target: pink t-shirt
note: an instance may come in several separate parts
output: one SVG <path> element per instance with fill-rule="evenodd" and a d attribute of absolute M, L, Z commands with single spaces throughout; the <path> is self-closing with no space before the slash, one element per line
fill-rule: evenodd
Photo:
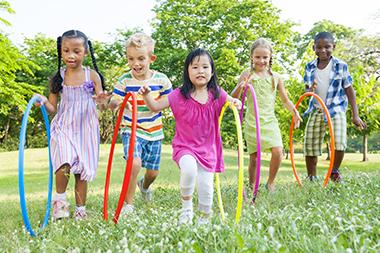
<path fill-rule="evenodd" d="M 169 94 L 168 100 L 176 122 L 176 132 L 172 143 L 173 153 L 173 159 L 178 164 L 181 157 L 187 154 L 194 156 L 197 160 L 207 171 L 214 172 L 224 172 L 224 164 L 221 137 L 218 122 L 221 110 L 227 99 L 227 94 L 222 88 L 218 99 L 214 100 L 212 93 L 209 91 L 208 101 L 203 105 L 191 97 L 187 99 L 182 95 L 179 87 Z"/>

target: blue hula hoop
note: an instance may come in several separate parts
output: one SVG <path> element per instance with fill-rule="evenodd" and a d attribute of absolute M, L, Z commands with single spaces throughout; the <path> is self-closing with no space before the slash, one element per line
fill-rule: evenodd
<path fill-rule="evenodd" d="M 20 204 L 22 216 L 25 226 L 27 230 L 31 236 L 36 236 L 36 235 L 32 228 L 28 217 L 28 213 L 26 203 L 24 185 L 24 151 L 25 147 L 26 132 L 29 114 L 32 107 L 35 102 L 39 101 L 37 97 L 33 97 L 28 103 L 27 107 L 23 116 L 22 123 L 20 131 L 19 144 L 19 157 L 18 166 L 19 172 L 18 176 L 19 188 Z M 50 149 L 50 126 L 48 116 L 45 108 L 43 105 L 40 107 L 42 112 L 45 124 L 48 142 L 49 166 L 48 197 L 44 219 L 40 229 L 43 229 L 48 223 L 50 212 L 51 201 L 52 191 L 52 181 L 53 176 L 51 156 Z"/>

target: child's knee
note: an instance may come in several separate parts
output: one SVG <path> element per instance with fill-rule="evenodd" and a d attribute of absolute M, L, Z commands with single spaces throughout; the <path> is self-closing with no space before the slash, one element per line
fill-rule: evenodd
<path fill-rule="evenodd" d="M 140 172 L 141 168 L 141 160 L 139 158 L 135 158 L 133 161 L 132 166 L 132 174 L 138 176 L 136 175 Z"/>
<path fill-rule="evenodd" d="M 274 147 L 276 148 L 272 148 L 272 156 L 275 158 L 282 160 L 283 156 L 283 152 L 281 147 Z"/>

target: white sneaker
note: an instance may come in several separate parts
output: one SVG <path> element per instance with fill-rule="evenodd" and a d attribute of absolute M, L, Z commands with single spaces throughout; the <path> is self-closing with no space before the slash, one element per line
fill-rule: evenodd
<path fill-rule="evenodd" d="M 152 197 L 154 196 L 152 196 L 153 192 L 152 194 L 152 189 L 148 188 L 149 189 L 144 189 L 143 187 L 144 177 L 142 177 L 139 181 L 138 179 L 137 185 L 139 188 L 142 194 L 143 199 L 147 202 L 148 202 L 152 201 Z"/>
<path fill-rule="evenodd" d="M 85 209 L 76 209 L 74 215 L 76 221 L 84 220 L 88 218 L 88 217 L 87 213 Z"/>
<path fill-rule="evenodd" d="M 134 206 L 130 204 L 124 203 L 124 204 L 121 210 L 120 215 L 121 216 L 125 216 L 129 214 L 133 213 L 134 210 Z"/>
<path fill-rule="evenodd" d="M 52 201 L 53 207 L 53 219 L 56 220 L 63 218 L 67 218 L 70 216 L 69 209 L 69 204 L 66 200 L 62 200 L 58 199 L 59 200 L 54 200 Z"/>
<path fill-rule="evenodd" d="M 210 223 L 210 217 L 201 217 L 203 216 L 199 217 L 198 218 L 197 222 L 198 226 L 209 225 Z"/>
<path fill-rule="evenodd" d="M 186 224 L 192 224 L 193 217 L 194 215 L 193 210 L 189 209 L 181 209 L 181 214 L 180 214 L 178 223 L 179 225 Z"/>

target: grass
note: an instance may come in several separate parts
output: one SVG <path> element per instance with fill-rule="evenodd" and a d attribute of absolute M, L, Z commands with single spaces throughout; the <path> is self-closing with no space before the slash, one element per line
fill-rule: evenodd
<path fill-rule="evenodd" d="M 177 219 L 180 206 L 179 189 L 179 174 L 177 166 L 171 159 L 171 146 L 164 146 L 160 174 L 154 185 L 154 201 L 147 204 L 143 202 L 138 191 L 136 195 L 136 212 L 118 225 L 103 220 L 102 215 L 104 183 L 109 149 L 109 145 L 102 145 L 100 162 L 97 177 L 89 186 L 87 206 L 90 216 L 87 221 L 77 222 L 71 219 L 50 223 L 43 231 L 38 231 L 38 223 L 42 221 L 46 204 L 48 174 L 47 169 L 47 149 L 30 149 L 25 152 L 25 171 L 24 176 L 29 218 L 38 236 L 32 239 L 24 228 L 19 206 L 18 183 L 18 152 L 0 152 L 0 252 L 7 252 L 174 252 L 380 252 L 380 224 L 379 220 L 380 200 L 380 155 L 369 155 L 370 162 L 362 163 L 360 154 L 347 154 L 342 166 L 345 182 L 341 184 L 330 183 L 326 189 L 322 189 L 320 184 L 305 182 L 304 187 L 298 187 L 292 174 L 289 160 L 284 160 L 277 178 L 277 191 L 273 194 L 268 193 L 261 185 L 256 205 L 244 205 L 240 225 L 234 225 L 237 183 L 236 152 L 232 150 L 225 150 L 225 161 L 227 169 L 221 176 L 224 207 L 228 214 L 226 222 L 221 222 L 215 195 L 212 226 L 177 226 Z M 109 213 L 112 217 L 121 187 L 125 163 L 122 158 L 122 146 L 116 146 L 110 188 Z M 261 181 L 265 182 L 267 175 L 270 156 L 263 153 L 262 174 Z M 296 155 L 297 169 L 302 178 L 306 175 L 302 155 Z M 68 191 L 68 195 L 73 211 L 74 201 L 74 181 L 71 177 Z M 320 158 L 319 169 L 321 176 L 328 166 L 328 162 Z M 249 160 L 245 157 L 245 165 Z"/>

